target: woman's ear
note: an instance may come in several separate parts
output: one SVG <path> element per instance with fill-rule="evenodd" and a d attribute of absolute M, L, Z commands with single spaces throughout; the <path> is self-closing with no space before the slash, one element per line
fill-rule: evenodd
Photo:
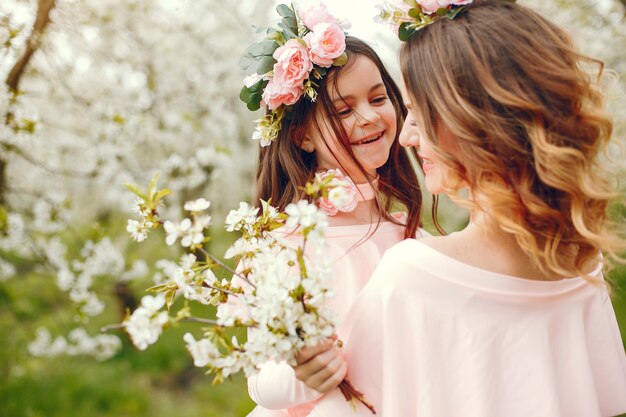
<path fill-rule="evenodd" d="M 312 153 L 315 151 L 315 147 L 313 143 L 310 138 L 306 137 L 304 137 L 299 146 L 301 149 L 308 153 Z"/>

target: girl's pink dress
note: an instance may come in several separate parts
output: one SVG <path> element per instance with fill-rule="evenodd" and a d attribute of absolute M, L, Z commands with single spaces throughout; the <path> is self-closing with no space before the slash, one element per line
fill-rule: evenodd
<path fill-rule="evenodd" d="M 332 260 L 333 280 L 332 285 L 335 291 L 335 297 L 332 302 L 331 306 L 337 314 L 340 322 L 371 276 L 385 251 L 403 239 L 405 227 L 391 222 L 382 222 L 374 232 L 375 225 L 366 224 L 362 225 L 336 226 L 327 228 L 325 234 L 327 241 L 327 254 Z M 264 365 L 259 373 L 247 379 L 249 395 L 258 405 L 247 417 L 302 417 L 307 416 L 315 401 L 321 397 L 320 393 L 308 387 L 296 378 L 293 368 L 285 363 L 268 362 Z M 421 236 L 428 233 L 420 229 L 417 234 Z"/>
<path fill-rule="evenodd" d="M 476 268 L 449 257 L 416 240 L 402 241 L 386 252 L 376 271 L 345 319 L 338 334 L 345 343 L 345 355 L 349 365 L 348 377 L 356 387 L 361 387 L 381 417 L 598 417 L 615 416 L 626 412 L 626 357 L 615 316 L 606 287 L 602 284 L 592 284 L 582 278 L 573 278 L 547 282 L 522 279 Z M 319 401 L 309 415 L 313 417 L 371 416 L 370 412 L 360 405 L 355 412 L 335 389 Z M 599 266 L 593 275 L 602 280 L 602 272 Z"/>

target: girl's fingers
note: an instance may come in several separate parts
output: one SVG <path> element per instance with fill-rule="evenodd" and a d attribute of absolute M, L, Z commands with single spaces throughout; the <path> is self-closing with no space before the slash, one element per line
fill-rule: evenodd
<path fill-rule="evenodd" d="M 308 361 L 295 367 L 296 377 L 310 387 L 322 393 L 329 391 L 338 385 L 343 379 L 347 371 L 347 366 L 339 350 L 333 347 L 322 352 L 313 357 Z"/>
<path fill-rule="evenodd" d="M 329 350 L 333 346 L 333 342 L 331 340 L 327 340 L 317 345 L 312 347 L 305 348 L 301 349 L 296 357 L 297 365 L 303 364 L 309 361 L 309 360 L 325 351 Z"/>

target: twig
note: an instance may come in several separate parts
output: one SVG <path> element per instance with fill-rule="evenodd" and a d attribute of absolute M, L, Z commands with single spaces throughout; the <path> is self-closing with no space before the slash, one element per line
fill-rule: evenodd
<path fill-rule="evenodd" d="M 251 282 L 248 278 L 229 267 L 222 262 L 216 257 L 208 252 L 203 248 L 198 249 L 208 258 L 227 271 L 240 278 L 255 289 L 256 289 L 256 285 Z"/>
<path fill-rule="evenodd" d="M 124 324 L 122 323 L 116 323 L 112 324 L 106 325 L 100 328 L 100 332 L 103 333 L 113 330 L 124 328 Z"/>

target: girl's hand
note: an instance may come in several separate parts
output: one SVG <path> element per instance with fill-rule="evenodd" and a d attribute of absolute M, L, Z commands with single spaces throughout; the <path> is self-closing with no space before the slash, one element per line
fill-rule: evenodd
<path fill-rule="evenodd" d="M 327 393 L 339 385 L 347 375 L 347 364 L 342 355 L 339 349 L 335 346 L 334 341 L 330 339 L 320 344 L 312 347 L 302 349 L 296 357 L 297 364 L 294 368 L 296 377 L 310 387 L 321 393 Z"/>

